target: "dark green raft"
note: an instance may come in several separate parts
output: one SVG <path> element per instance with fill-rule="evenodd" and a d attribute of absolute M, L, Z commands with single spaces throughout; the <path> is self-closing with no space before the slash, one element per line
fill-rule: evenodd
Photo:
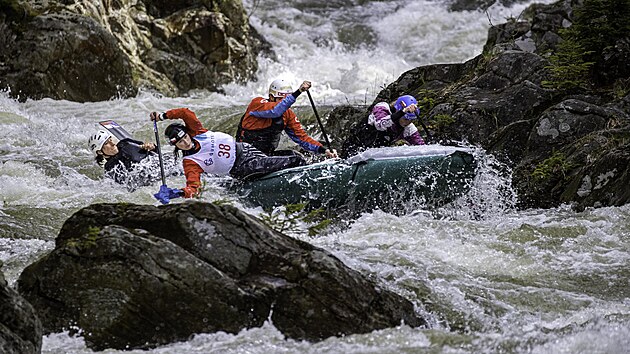
<path fill-rule="evenodd" d="M 282 205 L 308 202 L 309 207 L 330 209 L 347 208 L 353 211 L 369 211 L 377 208 L 389 211 L 396 211 L 411 205 L 433 207 L 440 206 L 452 201 L 469 190 L 476 171 L 476 160 L 469 149 L 436 145 L 408 146 L 372 149 L 346 160 L 330 160 L 306 166 L 288 169 L 265 175 L 256 179 L 233 184 L 230 189 L 238 194 L 244 201 L 266 209 Z"/>

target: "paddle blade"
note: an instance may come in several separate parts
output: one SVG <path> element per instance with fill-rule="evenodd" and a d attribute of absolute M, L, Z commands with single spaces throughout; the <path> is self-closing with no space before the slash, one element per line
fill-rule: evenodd
<path fill-rule="evenodd" d="M 164 204 L 168 204 L 170 203 L 169 192 L 170 189 L 164 184 L 163 185 L 162 184 L 158 193 L 154 194 L 154 196 L 160 203 Z"/>
<path fill-rule="evenodd" d="M 107 121 L 103 121 L 99 122 L 100 125 L 105 128 L 113 135 L 118 139 L 121 140 L 128 139 L 132 139 L 132 138 L 131 134 L 126 131 L 123 127 L 114 121 L 112 120 L 105 120 Z"/>

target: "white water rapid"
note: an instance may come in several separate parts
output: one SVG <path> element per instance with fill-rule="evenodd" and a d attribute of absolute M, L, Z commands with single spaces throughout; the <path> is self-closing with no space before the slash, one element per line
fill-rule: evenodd
<path fill-rule="evenodd" d="M 483 167 L 469 195 L 433 213 L 416 209 L 401 217 L 380 212 L 366 213 L 348 227 L 310 238 L 302 229 L 291 235 L 330 251 L 351 267 L 374 278 L 385 287 L 408 298 L 430 322 L 430 328 L 415 329 L 404 326 L 310 343 L 285 339 L 272 323 L 235 334 L 219 333 L 196 335 L 187 341 L 143 351 L 103 351 L 107 353 L 555 353 L 627 353 L 630 344 L 630 205 L 574 212 L 569 208 L 516 211 L 513 206 L 517 197 L 509 184 L 509 171 L 478 148 Z M 529 2 L 506 8 L 497 4 L 487 11 L 448 12 L 444 4 L 433 1 L 262 1 L 250 0 L 245 2 L 252 24 L 272 43 L 278 60 L 261 58 L 256 82 L 225 85 L 225 94 L 196 92 L 187 97 L 167 98 L 144 92 L 132 98 L 84 104 L 46 99 L 21 103 L 0 92 L 0 254 L 6 279 L 13 285 L 25 267 L 50 250 L 63 222 L 78 209 L 97 202 L 124 202 L 154 205 L 158 184 L 130 191 L 103 177 L 85 143 L 100 120 L 114 119 L 140 140 L 154 140 L 147 113 L 185 106 L 198 113 L 204 123 L 223 118 L 225 114 L 240 115 L 251 98 L 265 93 L 271 79 L 282 75 L 297 83 L 311 79 L 313 99 L 320 104 L 370 104 L 380 90 L 405 71 L 424 64 L 462 62 L 481 53 L 490 26 L 488 16 L 496 24 L 519 15 Z M 42 353 L 91 353 L 81 338 L 63 333 L 45 335 Z M 230 197 L 211 183 L 203 198 L 209 201 Z M 168 176 L 168 186 L 183 186 L 183 176 Z M 262 210 L 246 208 L 235 200 L 234 204 L 255 215 Z M 308 100 L 301 96 L 296 105 L 309 106 Z"/>

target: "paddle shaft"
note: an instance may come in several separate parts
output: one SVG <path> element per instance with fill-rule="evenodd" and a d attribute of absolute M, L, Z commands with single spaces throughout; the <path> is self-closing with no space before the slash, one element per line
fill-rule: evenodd
<path fill-rule="evenodd" d="M 311 95 L 309 91 L 308 90 L 306 91 L 312 107 L 317 120 L 328 148 L 328 149 L 332 151 L 332 148 L 329 140 L 321 120 L 318 114 L 313 100 Z"/>
<path fill-rule="evenodd" d="M 163 159 L 160 146 L 160 142 L 157 124 L 157 120 L 153 122 L 154 126 L 154 130 L 156 141 L 156 145 L 159 159 L 161 176 L 162 180 L 162 185 L 166 185 L 165 173 L 164 168 Z"/>
<path fill-rule="evenodd" d="M 417 112 L 415 113 L 417 117 L 419 122 L 423 128 L 427 136 L 427 142 L 431 142 L 433 139 L 428 129 L 422 120 L 419 114 Z"/>

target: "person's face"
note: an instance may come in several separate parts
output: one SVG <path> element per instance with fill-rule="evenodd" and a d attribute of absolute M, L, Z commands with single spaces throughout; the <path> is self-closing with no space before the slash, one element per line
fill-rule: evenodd
<path fill-rule="evenodd" d="M 105 142 L 105 143 L 101 149 L 102 154 L 106 156 L 112 156 L 117 155 L 119 151 L 117 146 L 116 144 L 111 137 Z"/>
<path fill-rule="evenodd" d="M 274 102 L 283 100 L 286 96 L 290 95 L 290 93 L 278 93 L 278 96 L 280 97 L 276 97 L 270 94 L 269 97 L 269 101 Z"/>
<path fill-rule="evenodd" d="M 191 135 L 186 134 L 185 136 L 178 141 L 175 145 L 178 148 L 185 151 L 192 149 L 194 146 L 194 145 L 190 136 Z"/>

